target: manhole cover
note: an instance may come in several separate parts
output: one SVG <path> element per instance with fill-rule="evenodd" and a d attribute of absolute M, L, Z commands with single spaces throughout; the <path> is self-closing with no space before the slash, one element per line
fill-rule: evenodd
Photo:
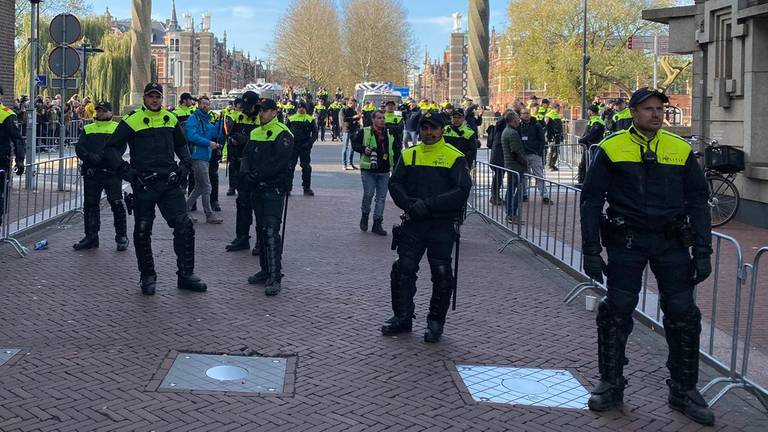
<path fill-rule="evenodd" d="M 222 381 L 240 380 L 248 376 L 248 371 L 245 369 L 240 367 L 227 365 L 221 365 L 210 368 L 206 371 L 206 375 L 214 379 Z"/>
<path fill-rule="evenodd" d="M 295 366 L 295 361 L 290 361 L 290 373 L 288 359 L 280 357 L 232 356 L 185 353 L 181 353 L 176 356 L 170 369 L 162 380 L 158 388 L 177 391 L 187 390 L 237 392 L 248 393 L 279 394 L 293 391 L 293 379 L 290 382 L 286 391 L 286 374 L 293 373 Z"/>
<path fill-rule="evenodd" d="M 20 351 L 19 349 L 9 348 L 0 348 L 0 366 L 7 362 L 13 357 Z"/>
<path fill-rule="evenodd" d="M 540 383 L 540 382 L 528 379 L 519 378 L 503 379 L 502 382 L 502 386 L 511 391 L 523 394 L 540 394 L 545 393 L 550 389 L 545 385 Z"/>
<path fill-rule="evenodd" d="M 481 365 L 455 365 L 463 383 L 469 391 L 475 401 L 481 402 L 565 408 L 586 409 L 589 393 L 568 370 L 558 369 L 547 369 L 521 368 Z"/>

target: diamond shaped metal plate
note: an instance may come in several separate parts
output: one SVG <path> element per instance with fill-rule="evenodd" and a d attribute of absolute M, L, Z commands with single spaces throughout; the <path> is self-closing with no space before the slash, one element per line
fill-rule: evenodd
<path fill-rule="evenodd" d="M 542 369 L 505 367 L 482 365 L 463 365 L 457 364 L 456 367 L 460 377 L 475 401 L 482 402 L 578 409 L 586 409 L 589 393 L 569 371 L 560 369 Z"/>
<path fill-rule="evenodd" d="M 278 357 L 256 357 L 179 353 L 159 387 L 163 390 L 185 390 L 218 391 L 267 394 L 283 394 L 287 365 L 287 359 Z"/>
<path fill-rule="evenodd" d="M 7 362 L 13 357 L 20 351 L 19 349 L 5 348 L 0 348 L 0 366 L 1 366 Z"/>

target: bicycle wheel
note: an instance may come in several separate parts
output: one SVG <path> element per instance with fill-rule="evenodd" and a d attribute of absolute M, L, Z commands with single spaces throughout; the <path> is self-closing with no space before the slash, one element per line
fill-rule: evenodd
<path fill-rule="evenodd" d="M 740 196 L 738 191 L 734 184 L 729 180 L 717 174 L 707 174 L 706 178 L 710 193 L 708 201 L 711 211 L 712 227 L 718 227 L 724 225 L 732 219 L 737 213 L 740 201 Z"/>

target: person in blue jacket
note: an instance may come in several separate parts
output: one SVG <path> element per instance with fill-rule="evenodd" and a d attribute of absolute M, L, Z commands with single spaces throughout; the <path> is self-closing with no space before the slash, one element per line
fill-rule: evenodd
<path fill-rule="evenodd" d="M 187 139 L 189 143 L 192 157 L 192 168 L 195 187 L 187 199 L 187 209 L 190 210 L 200 196 L 202 199 L 203 207 L 206 217 L 206 223 L 213 224 L 221 224 L 224 220 L 212 213 L 210 200 L 211 190 L 211 184 L 208 172 L 212 152 L 220 147 L 219 142 L 221 130 L 218 122 L 211 124 L 210 101 L 207 96 L 201 96 L 198 101 L 198 109 L 194 111 L 185 124 Z"/>

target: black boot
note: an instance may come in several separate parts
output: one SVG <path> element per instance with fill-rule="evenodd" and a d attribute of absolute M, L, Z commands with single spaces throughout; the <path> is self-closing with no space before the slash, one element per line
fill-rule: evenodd
<path fill-rule="evenodd" d="M 311 188 L 307 187 L 303 189 L 305 190 L 304 191 L 303 194 L 306 196 L 314 196 L 315 194 Z"/>
<path fill-rule="evenodd" d="M 267 253 L 257 253 L 259 256 L 260 271 L 253 275 L 248 278 L 248 283 L 254 285 L 265 284 L 269 278 L 269 273 L 267 261 Z M 254 250 L 260 249 L 263 242 L 263 235 L 260 230 L 257 236 L 256 247 L 255 245 Z"/>
<path fill-rule="evenodd" d="M 185 290 L 197 292 L 206 292 L 207 286 L 198 276 L 194 275 L 195 257 L 195 234 L 193 224 L 188 215 L 185 216 L 174 228 L 173 237 L 173 241 L 174 251 L 177 257 L 178 278 L 177 283 L 177 288 L 181 290 Z"/>
<path fill-rule="evenodd" d="M 156 274 L 148 274 L 140 276 L 140 286 L 142 294 L 149 296 L 155 295 L 156 287 L 156 282 L 157 278 Z"/>
<path fill-rule="evenodd" d="M 444 323 L 436 320 L 427 320 L 427 330 L 424 335 L 424 341 L 428 343 L 436 343 L 440 340 L 443 330 Z"/>
<path fill-rule="evenodd" d="M 237 251 L 250 249 L 250 243 L 248 237 L 239 237 L 234 239 L 230 244 L 226 246 L 226 251 L 230 252 L 233 251 Z"/>
<path fill-rule="evenodd" d="M 600 375 L 600 382 L 593 390 L 588 403 L 589 409 L 595 411 L 606 411 L 619 406 L 623 404 L 623 394 L 627 381 L 623 375 L 623 369 L 627 362 L 625 355 L 626 342 L 633 325 L 631 315 L 627 317 L 620 317 L 615 314 L 604 299 L 599 305 L 597 318 L 598 336 L 598 363 Z"/>
<path fill-rule="evenodd" d="M 414 276 L 404 275 L 399 271 L 399 262 L 395 261 L 392 266 L 390 277 L 390 283 L 392 306 L 394 316 L 387 320 L 381 328 L 381 332 L 383 336 L 393 336 L 398 334 L 412 331 L 412 321 L 414 314 L 413 296 L 415 293 L 415 285 L 416 279 Z"/>
<path fill-rule="evenodd" d="M 100 227 L 100 212 L 98 207 L 85 209 L 84 214 L 84 223 L 85 237 L 72 246 L 74 250 L 86 250 L 99 247 L 99 239 L 98 235 Z"/>
<path fill-rule="evenodd" d="M 715 416 L 713 412 L 697 389 L 699 366 L 699 346 L 701 327 L 701 313 L 694 305 L 687 315 L 674 319 L 670 319 L 669 315 L 665 315 L 663 321 L 665 333 L 669 348 L 669 353 L 667 365 L 670 371 L 671 379 L 666 381 L 670 389 L 668 400 L 670 407 L 680 412 L 700 424 L 710 426 L 715 423 Z"/>
<path fill-rule="evenodd" d="M 382 236 L 386 236 L 388 232 L 384 230 L 382 226 L 383 220 L 381 219 L 374 219 L 373 224 L 371 231 L 373 233 Z"/>
<path fill-rule="evenodd" d="M 122 200 L 119 200 L 110 202 L 111 209 L 113 213 L 115 232 L 115 239 L 117 247 L 117 251 L 123 251 L 127 250 L 129 243 L 127 236 L 127 214 Z"/>
<path fill-rule="evenodd" d="M 235 196 L 235 189 L 230 187 L 227 192 L 226 195 L 227 196 Z"/>
<path fill-rule="evenodd" d="M 424 335 L 424 341 L 428 343 L 437 343 L 441 338 L 446 317 L 450 304 L 451 296 L 454 284 L 453 277 L 450 264 L 432 264 L 431 267 L 433 288 L 427 320 L 427 330 Z"/>
<path fill-rule="evenodd" d="M 211 206 L 212 211 L 217 212 L 221 212 L 222 210 L 219 203 L 217 202 L 213 202 L 212 201 Z"/>
<path fill-rule="evenodd" d="M 369 213 L 362 213 L 362 214 L 359 225 L 361 231 L 366 232 L 367 232 L 368 228 L 369 218 Z"/>
<path fill-rule="evenodd" d="M 140 286 L 144 295 L 154 295 L 156 276 L 154 265 L 153 255 L 151 247 L 151 236 L 153 220 L 149 219 L 136 219 L 134 230 L 134 248 L 137 259 L 138 267 L 141 277 Z"/>
<path fill-rule="evenodd" d="M 270 296 L 277 295 L 281 289 L 281 281 L 282 277 L 281 268 L 281 252 L 282 245 L 278 227 L 269 226 L 264 229 L 263 242 L 264 240 L 263 253 L 265 256 L 265 261 L 269 275 L 268 279 L 265 282 L 265 295 Z"/>

